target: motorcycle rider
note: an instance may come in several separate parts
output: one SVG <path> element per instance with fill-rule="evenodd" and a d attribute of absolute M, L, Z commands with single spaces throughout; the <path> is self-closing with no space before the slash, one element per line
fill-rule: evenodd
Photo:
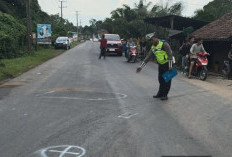
<path fill-rule="evenodd" d="M 172 51 L 170 45 L 166 42 L 164 42 L 158 39 L 154 32 L 152 39 L 152 44 L 151 49 L 149 53 L 145 59 L 140 66 L 140 67 L 137 68 L 136 72 L 139 73 L 142 69 L 149 61 L 153 56 L 155 56 L 158 64 L 159 66 L 159 84 L 160 82 L 159 90 L 157 94 L 158 95 L 154 95 L 153 98 L 159 98 L 162 100 L 168 100 L 168 95 L 171 85 L 171 79 L 169 82 L 165 82 L 164 78 L 162 76 L 165 72 L 170 71 L 172 70 L 172 66 L 173 58 Z"/>
<path fill-rule="evenodd" d="M 228 79 L 232 79 L 232 45 L 231 43 L 231 48 L 228 54 L 229 61 L 230 67 L 230 71 L 228 75 Z"/>
<path fill-rule="evenodd" d="M 194 65 L 197 60 L 197 56 L 198 58 L 197 54 L 200 53 L 204 53 L 206 52 L 203 46 L 203 39 L 199 38 L 197 39 L 197 43 L 193 44 L 190 50 L 190 60 L 191 62 L 189 70 L 189 75 L 188 77 L 190 80 L 192 71 Z"/>
<path fill-rule="evenodd" d="M 194 43 L 195 38 L 193 37 L 189 37 L 188 41 L 184 42 L 183 43 L 181 47 L 180 46 L 179 50 L 182 56 L 182 73 L 186 73 L 186 69 L 185 71 L 189 59 L 189 55 L 190 51 L 191 48 Z"/>
<path fill-rule="evenodd" d="M 130 47 L 135 46 L 135 43 L 134 43 L 132 38 L 131 37 L 127 43 L 126 48 L 127 46 L 127 59 L 129 57 Z"/>

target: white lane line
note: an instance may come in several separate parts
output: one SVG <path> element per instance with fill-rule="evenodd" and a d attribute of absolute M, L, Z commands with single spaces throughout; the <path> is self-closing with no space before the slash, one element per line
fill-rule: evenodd
<path fill-rule="evenodd" d="M 132 113 L 129 112 L 125 113 L 121 115 L 118 116 L 118 118 L 122 118 L 129 119 L 134 116 L 138 115 L 138 113 L 130 114 Z"/>
<path fill-rule="evenodd" d="M 50 92 L 46 92 L 43 94 L 48 94 L 56 92 L 54 91 L 48 91 Z"/>

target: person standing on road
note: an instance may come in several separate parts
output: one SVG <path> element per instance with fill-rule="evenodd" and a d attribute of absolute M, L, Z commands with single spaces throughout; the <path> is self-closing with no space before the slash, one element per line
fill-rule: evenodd
<path fill-rule="evenodd" d="M 158 64 L 159 66 L 159 72 L 158 76 L 159 80 L 159 85 L 160 83 L 159 89 L 157 94 L 152 97 L 155 98 L 159 98 L 162 100 L 168 100 L 168 95 L 171 85 L 171 79 L 169 82 L 165 82 L 164 78 L 162 76 L 165 72 L 170 71 L 172 70 L 172 66 L 173 58 L 172 51 L 170 45 L 166 42 L 160 41 L 156 35 L 155 35 L 151 38 L 152 40 L 152 44 L 151 49 L 149 53 L 145 59 L 140 66 L 140 67 L 137 68 L 136 72 L 139 73 L 142 69 L 149 61 L 153 56 L 155 56 Z"/>
<path fill-rule="evenodd" d="M 232 79 L 232 45 L 231 43 L 231 48 L 228 54 L 229 61 L 230 67 L 230 71 L 228 75 L 228 79 Z"/>
<path fill-rule="evenodd" d="M 198 40 L 197 38 L 197 43 L 193 44 L 190 50 L 190 59 L 191 63 L 190 66 L 188 79 L 189 78 L 190 80 L 191 76 L 192 70 L 195 63 L 197 59 L 197 54 L 200 53 L 204 53 L 206 52 L 203 46 L 203 39 L 199 38 Z"/>
<path fill-rule="evenodd" d="M 140 51 L 141 55 L 141 59 L 143 60 L 144 59 L 146 55 L 145 56 L 146 50 L 146 41 L 144 37 L 143 36 L 140 42 L 140 49 L 141 53 Z"/>
<path fill-rule="evenodd" d="M 105 60 L 106 55 L 107 40 L 106 38 L 105 40 L 105 35 L 102 35 L 102 39 L 100 41 L 100 47 L 101 51 L 100 54 L 99 59 L 101 59 L 101 55 L 102 57 L 103 55 Z"/>

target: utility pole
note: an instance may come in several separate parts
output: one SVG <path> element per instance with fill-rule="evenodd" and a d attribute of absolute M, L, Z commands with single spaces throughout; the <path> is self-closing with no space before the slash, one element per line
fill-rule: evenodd
<path fill-rule="evenodd" d="M 78 11 L 76 11 L 76 15 L 77 23 L 77 41 L 78 39 L 78 14 L 79 16 Z"/>
<path fill-rule="evenodd" d="M 31 21 L 30 6 L 30 0 L 26 0 L 26 7 L 27 21 L 27 33 L 28 47 L 28 51 L 31 51 L 32 49 L 32 36 L 31 25 Z"/>
<path fill-rule="evenodd" d="M 64 7 L 63 3 L 68 1 L 63 0 L 59 0 L 59 1 L 61 4 L 62 5 L 58 7 L 61 8 L 61 19 L 63 19 L 63 8 L 67 8 L 68 7 Z"/>

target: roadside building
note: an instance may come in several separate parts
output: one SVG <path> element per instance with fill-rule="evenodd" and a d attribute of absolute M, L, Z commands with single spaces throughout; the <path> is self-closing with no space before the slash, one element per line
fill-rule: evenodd
<path fill-rule="evenodd" d="M 204 41 L 204 46 L 206 50 L 210 53 L 209 62 L 209 67 L 210 69 L 218 72 L 221 70 L 223 63 L 224 60 L 227 60 L 228 50 L 229 52 L 230 45 L 232 42 L 232 12 L 229 12 L 220 18 L 206 25 L 191 34 L 197 38 L 202 38 Z"/>

